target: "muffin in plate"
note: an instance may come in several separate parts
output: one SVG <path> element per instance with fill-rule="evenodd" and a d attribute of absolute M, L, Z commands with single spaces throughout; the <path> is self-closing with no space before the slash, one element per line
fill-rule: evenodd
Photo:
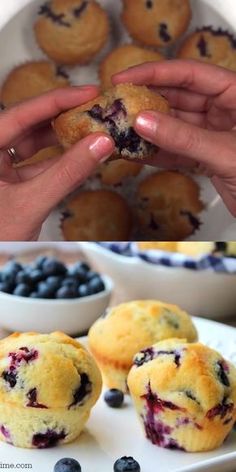
<path fill-rule="evenodd" d="M 192 16 L 190 2 L 189 0 L 123 0 L 123 8 L 122 19 L 124 24 L 132 38 L 140 43 L 148 46 L 159 47 L 168 46 L 174 42 L 187 30 Z"/>
<path fill-rule="evenodd" d="M 190 344 L 180 339 L 169 339 L 160 342 L 142 351 L 135 356 L 133 366 L 128 377 L 128 384 L 134 404 L 143 425 L 146 437 L 154 444 L 166 448 L 183 450 L 189 452 L 200 452 L 212 450 L 220 446 L 228 435 L 234 424 L 236 417 L 236 368 L 222 357 L 219 353 L 210 348 L 199 343 Z"/>
<path fill-rule="evenodd" d="M 160 340 L 175 337 L 185 337 L 190 342 L 197 340 L 197 332 L 191 319 L 188 314 L 176 306 L 153 300 L 144 300 L 142 301 L 134 301 L 122 304 L 110 309 L 103 317 L 96 321 L 89 331 L 89 347 L 97 362 L 103 374 L 105 384 L 110 388 L 117 388 L 123 391 L 127 391 L 127 376 L 132 364 L 134 355 L 140 350 Z"/>
<path fill-rule="evenodd" d="M 0 341 L 0 440 L 7 442 L 17 447 L 30 448 L 46 448 L 73 441 L 81 432 L 89 417 L 91 409 L 96 402 L 101 392 L 101 375 L 96 363 L 82 345 L 59 331 L 48 335 L 34 333 L 14 334 Z"/>
<path fill-rule="evenodd" d="M 73 65 L 90 62 L 93 58 L 104 46 L 108 38 L 110 26 L 108 16 L 105 10 L 95 0 L 51 0 L 41 5 L 38 18 L 34 26 L 36 38 L 39 46 L 47 56 L 55 62 L 59 64 Z"/>
<path fill-rule="evenodd" d="M 221 29 L 216 30 L 211 27 L 204 27 L 189 35 L 184 41 L 179 51 L 178 56 L 181 59 L 191 59 L 200 60 L 207 63 L 217 65 L 231 70 L 236 71 L 236 39 L 228 32 Z"/>

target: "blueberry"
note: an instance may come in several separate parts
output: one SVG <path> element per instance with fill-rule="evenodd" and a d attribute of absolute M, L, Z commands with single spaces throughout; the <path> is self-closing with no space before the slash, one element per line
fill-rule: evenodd
<path fill-rule="evenodd" d="M 5 266 L 3 270 L 5 272 L 11 272 L 16 274 L 17 273 L 23 269 L 22 265 L 19 263 L 15 261 L 9 261 Z"/>
<path fill-rule="evenodd" d="M 89 268 L 88 264 L 81 262 L 78 263 L 69 268 L 68 272 L 69 276 L 74 277 L 80 282 L 82 283 L 86 281 L 86 275 L 90 270 L 90 266 Z"/>
<path fill-rule="evenodd" d="M 62 277 L 58 276 L 51 276 L 47 278 L 45 282 L 46 282 L 49 287 L 51 287 L 51 289 L 57 291 L 60 287 L 62 283 L 63 280 Z"/>
<path fill-rule="evenodd" d="M 140 466 L 136 460 L 132 457 L 128 457 L 124 456 L 116 461 L 114 465 L 114 472 L 128 472 L 130 471 L 135 472 L 139 472 L 141 471 Z"/>
<path fill-rule="evenodd" d="M 104 398 L 105 402 L 107 403 L 109 407 L 116 408 L 120 408 L 122 405 L 124 401 L 124 396 L 123 392 L 117 389 L 110 389 L 105 393 Z"/>
<path fill-rule="evenodd" d="M 23 270 L 20 270 L 16 275 L 15 281 L 17 285 L 20 284 L 25 284 L 30 285 L 31 283 L 31 279 L 29 274 Z"/>
<path fill-rule="evenodd" d="M 87 274 L 86 280 L 89 281 L 93 279 L 94 278 L 100 277 L 100 276 L 97 272 L 91 271 L 90 270 Z"/>
<path fill-rule="evenodd" d="M 78 287 L 78 297 L 84 297 L 92 295 L 92 292 L 90 286 L 86 284 L 83 284 Z"/>
<path fill-rule="evenodd" d="M 97 276 L 99 277 L 94 277 L 88 284 L 89 288 L 91 289 L 93 294 L 95 294 L 101 292 L 105 290 L 105 286 L 103 281 L 102 281 L 101 277 Z"/>
<path fill-rule="evenodd" d="M 61 299 L 69 299 L 76 298 L 77 296 L 76 290 L 71 287 L 66 286 L 62 286 L 56 293 L 56 298 Z"/>
<path fill-rule="evenodd" d="M 71 277 L 69 277 L 62 280 L 61 285 L 62 287 L 67 286 L 65 287 L 69 287 L 75 290 L 76 292 L 78 285 L 78 281 L 77 281 Z"/>
<path fill-rule="evenodd" d="M 39 298 L 54 298 L 54 294 L 55 294 L 54 290 L 45 282 L 40 282 L 38 285 L 37 289 L 39 296 Z"/>
<path fill-rule="evenodd" d="M 37 257 L 34 264 L 35 268 L 40 269 L 42 269 L 43 265 L 46 261 L 49 258 L 45 256 L 40 256 L 38 257 Z"/>
<path fill-rule="evenodd" d="M 53 258 L 49 258 L 45 260 L 42 267 L 43 273 L 48 276 L 59 275 L 65 275 L 67 271 L 67 269 L 65 265 L 61 262 Z"/>
<path fill-rule="evenodd" d="M 13 291 L 13 295 L 25 297 L 28 297 L 31 291 L 31 290 L 30 286 L 25 283 L 20 283 L 20 284 L 16 286 L 15 290 Z"/>
<path fill-rule="evenodd" d="M 29 273 L 29 276 L 31 280 L 34 284 L 39 282 L 43 280 L 44 279 L 44 275 L 42 271 L 38 269 L 30 269 L 28 273 Z"/>
<path fill-rule="evenodd" d="M 31 298 L 42 298 L 38 292 L 35 291 L 33 292 L 28 296 Z"/>
<path fill-rule="evenodd" d="M 57 462 L 54 468 L 54 472 L 81 472 L 81 466 L 80 466 L 79 462 L 74 459 L 68 458 L 63 458 Z"/>
<path fill-rule="evenodd" d="M 12 293 L 14 286 L 11 286 L 13 285 L 6 282 L 1 282 L 0 285 L 0 291 L 6 293 Z"/>

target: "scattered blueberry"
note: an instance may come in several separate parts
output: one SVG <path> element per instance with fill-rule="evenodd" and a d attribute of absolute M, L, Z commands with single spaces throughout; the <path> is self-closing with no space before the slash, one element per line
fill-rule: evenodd
<path fill-rule="evenodd" d="M 116 461 L 114 465 L 114 472 L 139 472 L 141 471 L 140 466 L 136 460 L 132 457 L 128 457 L 124 456 Z"/>
<path fill-rule="evenodd" d="M 74 459 L 68 458 L 63 458 L 57 462 L 54 468 L 54 472 L 81 472 L 81 466 L 80 466 L 79 462 Z"/>
<path fill-rule="evenodd" d="M 116 408 L 120 408 L 122 405 L 124 401 L 124 396 L 123 392 L 117 389 L 110 389 L 105 393 L 104 398 L 105 402 L 107 403 L 109 407 Z"/>
<path fill-rule="evenodd" d="M 20 284 L 16 286 L 15 290 L 13 291 L 13 295 L 25 297 L 28 297 L 31 291 L 31 289 L 28 285 L 24 283 L 20 283 Z"/>
<path fill-rule="evenodd" d="M 62 286 L 56 293 L 56 298 L 59 299 L 72 299 L 76 297 L 76 290 L 72 287 L 66 286 Z"/>

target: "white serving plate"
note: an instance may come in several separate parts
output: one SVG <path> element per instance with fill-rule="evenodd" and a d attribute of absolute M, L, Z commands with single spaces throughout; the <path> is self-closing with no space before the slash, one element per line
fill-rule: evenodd
<path fill-rule="evenodd" d="M 89 242 L 77 243 L 84 252 L 91 263 L 94 264 L 99 271 L 107 274 L 112 278 L 116 287 L 122 294 L 124 301 L 139 299 L 147 299 L 152 298 L 179 305 L 192 315 L 220 320 L 224 320 L 231 317 L 235 317 L 236 309 L 236 274 L 217 273 L 210 270 L 193 270 L 182 268 L 167 267 L 144 262 L 144 261 L 137 257 L 128 257 L 117 254 L 95 243 Z"/>
<path fill-rule="evenodd" d="M 144 438 L 140 425 L 130 401 L 127 397 L 126 404 L 122 409 L 114 410 L 105 405 L 102 396 L 93 410 L 85 431 L 77 441 L 71 444 L 46 450 L 33 450 L 19 449 L 0 442 L 0 463 L 15 464 L 25 463 L 32 464 L 31 472 L 53 472 L 53 467 L 58 460 L 64 457 L 72 457 L 78 460 L 82 466 L 82 472 L 112 472 L 114 461 L 124 455 L 132 455 L 138 460 L 141 466 L 141 472 L 230 472 L 236 472 L 236 433 L 232 432 L 227 440 L 221 448 L 210 452 L 193 454 L 167 450 L 154 446 Z M 236 329 L 210 321 L 196 318 L 195 321 L 201 341 L 218 350 L 226 357 L 236 363 Z M 86 339 L 82 338 L 85 343 Z"/>
<path fill-rule="evenodd" d="M 1 6 L 0 31 L 0 55 L 1 59 L 0 84 L 10 69 L 20 62 L 44 57 L 42 53 L 37 46 L 32 30 L 32 24 L 39 7 L 45 0 L 8 0 L 4 15 L 4 1 Z M 233 240 L 236 230 L 236 223 L 234 218 L 229 214 L 222 201 L 208 180 L 204 177 L 196 177 L 202 189 L 202 200 L 207 203 L 207 210 L 202 213 L 201 217 L 202 225 L 199 231 L 190 240 L 214 240 L 216 233 L 218 240 Z M 217 27 L 225 27 L 235 33 L 236 15 L 236 9 L 235 0 L 192 0 L 194 15 L 191 28 L 198 26 L 211 24 Z M 116 22 L 121 8 L 121 1 L 99 0 L 101 4 L 107 8 L 113 22 L 113 36 L 108 45 L 103 52 L 92 65 L 74 68 L 70 74 L 73 82 L 78 84 L 97 82 L 97 65 L 101 58 L 105 54 L 113 47 L 129 39 L 123 28 Z M 63 240 L 59 228 L 59 212 L 54 211 L 44 226 L 41 235 L 41 240 Z M 18 13 L 12 19 L 5 24 L 14 11 Z"/>

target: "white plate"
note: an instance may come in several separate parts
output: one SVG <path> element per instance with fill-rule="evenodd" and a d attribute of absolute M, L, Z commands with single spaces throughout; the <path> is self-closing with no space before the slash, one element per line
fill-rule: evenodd
<path fill-rule="evenodd" d="M 236 468 L 236 433 L 232 432 L 227 440 L 220 449 L 206 453 L 193 454 L 167 450 L 154 446 L 144 438 L 139 422 L 129 399 L 126 399 L 125 407 L 119 410 L 111 409 L 105 405 L 102 396 L 93 410 L 85 431 L 77 441 L 71 444 L 47 450 L 28 450 L 16 448 L 0 442 L 0 453 L 1 463 L 24 463 L 32 464 L 32 472 L 53 472 L 54 465 L 61 457 L 72 457 L 78 460 L 82 466 L 82 472 L 112 472 L 114 460 L 124 455 L 132 455 L 140 462 L 142 472 L 204 472 L 226 472 L 230 471 L 235 472 Z M 201 341 L 218 350 L 231 361 L 236 362 L 236 329 L 210 321 L 194 318 Z"/>
<path fill-rule="evenodd" d="M 4 79 L 9 70 L 20 62 L 43 57 L 42 53 L 37 46 L 32 30 L 32 25 L 39 7 L 43 2 L 43 0 L 34 0 L 26 5 L 17 15 L 6 24 L 0 32 L 0 55 L 1 59 L 0 84 Z M 201 216 L 202 225 L 200 229 L 191 239 L 194 240 L 214 240 L 216 233 L 219 240 L 229 240 L 234 238 L 236 227 L 235 220 L 227 211 L 221 199 L 217 194 L 208 180 L 203 177 L 196 178 L 202 189 L 202 199 L 207 205 L 207 211 L 203 212 Z M 194 15 L 191 30 L 197 26 L 212 24 L 217 27 L 224 27 L 234 32 L 236 20 L 236 11 L 235 0 L 192 0 Z M 70 75 L 73 82 L 81 84 L 86 83 L 97 82 L 97 65 L 103 55 L 110 49 L 121 42 L 128 40 L 128 36 L 117 21 L 121 7 L 121 1 L 99 0 L 101 4 L 107 8 L 113 21 L 113 36 L 108 46 L 92 65 L 84 67 L 80 67 L 74 68 Z M 44 226 L 41 236 L 41 240 L 60 240 L 62 237 L 58 228 L 59 217 L 58 212 L 54 212 Z M 10 0 L 10 9 L 7 9 L 8 14 L 12 11 L 13 3 L 16 4 L 15 0 Z M 20 1 L 18 1 L 16 8 L 18 12 Z M 24 5 L 27 0 L 23 0 Z M 4 24 L 4 19 L 0 24 Z"/>

